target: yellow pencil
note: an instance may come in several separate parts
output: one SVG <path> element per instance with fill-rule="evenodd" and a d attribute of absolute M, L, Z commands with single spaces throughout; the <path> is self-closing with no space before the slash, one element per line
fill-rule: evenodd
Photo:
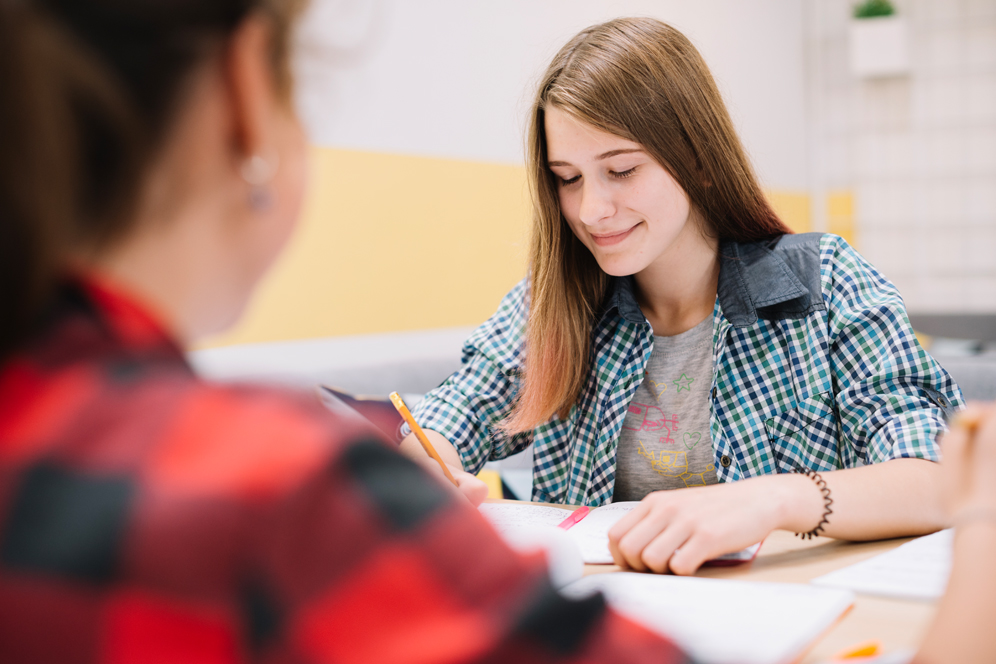
<path fill-rule="evenodd" d="M 447 479 L 455 486 L 459 488 L 459 485 L 450 472 L 447 466 L 435 450 L 425 433 L 415 420 L 398 392 L 392 392 L 390 396 L 391 401 L 402 417 L 409 426 L 416 437 L 428 455 L 438 463 Z"/>

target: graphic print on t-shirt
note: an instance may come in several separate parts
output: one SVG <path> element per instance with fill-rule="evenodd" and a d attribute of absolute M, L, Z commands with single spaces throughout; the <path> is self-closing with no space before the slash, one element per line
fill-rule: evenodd
<path fill-rule="evenodd" d="M 645 368 L 644 378 L 631 399 L 620 433 L 616 457 L 616 474 L 613 500 L 640 500 L 652 491 L 700 486 L 717 482 L 715 455 L 710 432 L 710 395 L 713 367 L 712 318 L 707 318 L 691 330 L 673 337 L 655 337 L 653 350 Z"/>
<path fill-rule="evenodd" d="M 648 376 L 645 377 L 645 382 L 659 403 L 659 401 L 661 396 L 667 391 L 668 387 L 666 382 L 661 382 L 659 383 L 653 380 Z"/>
<path fill-rule="evenodd" d="M 688 472 L 688 452 L 675 449 L 666 449 L 655 452 L 647 447 L 643 440 L 638 439 L 637 455 L 646 458 L 655 472 L 664 477 L 681 479 L 686 487 L 707 485 L 705 474 L 715 470 L 714 464 L 709 463 L 702 472 L 694 473 Z M 628 412 L 643 414 L 643 419 L 640 427 L 627 426 L 626 428 L 651 433 L 659 432 L 663 429 L 664 434 L 658 438 L 658 443 L 666 447 L 676 446 L 676 441 L 672 434 L 677 436 L 678 415 L 653 417 L 655 411 L 660 414 L 660 408 L 643 404 L 632 403 Z M 701 440 L 701 432 L 684 432 L 681 437 L 686 450 L 693 450 Z"/>
<path fill-rule="evenodd" d="M 683 389 L 691 392 L 691 385 L 694 381 L 694 379 L 689 377 L 684 373 L 682 373 L 680 378 L 673 381 L 677 388 L 677 392 L 681 392 Z"/>
<path fill-rule="evenodd" d="M 624 421 L 623 428 L 635 431 L 646 431 L 650 432 L 665 431 L 660 442 L 673 444 L 675 440 L 671 438 L 671 434 L 677 434 L 678 420 L 677 414 L 666 417 L 659 407 L 636 403 L 631 403 L 628 410 L 628 418 Z"/>

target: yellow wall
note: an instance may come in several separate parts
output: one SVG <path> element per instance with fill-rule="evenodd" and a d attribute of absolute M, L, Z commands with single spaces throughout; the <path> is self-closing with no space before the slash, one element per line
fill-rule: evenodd
<path fill-rule="evenodd" d="M 841 236 L 852 246 L 857 245 L 854 203 L 853 194 L 849 191 L 835 191 L 829 193 L 827 197 L 827 203 L 828 231 Z"/>
<path fill-rule="evenodd" d="M 528 240 L 529 202 L 523 167 L 321 148 L 313 148 L 311 188 L 296 235 L 262 285 L 241 322 L 229 333 L 209 341 L 208 346 L 480 324 L 494 311 L 502 295 L 524 275 Z M 809 195 L 797 192 L 768 192 L 773 205 L 785 221 L 797 232 L 810 231 Z"/>
<path fill-rule="evenodd" d="M 781 219 L 794 231 L 798 233 L 804 233 L 813 230 L 810 211 L 811 202 L 809 194 L 804 192 L 774 191 L 766 191 L 767 196 L 772 206 Z"/>
<path fill-rule="evenodd" d="M 230 333 L 209 342 L 207 346 L 467 325 L 481 322 L 494 312 L 501 297 L 525 274 L 529 212 L 528 194 L 521 167 L 330 149 L 313 148 L 310 190 L 300 224 L 292 241 L 262 285 L 241 322 Z"/>

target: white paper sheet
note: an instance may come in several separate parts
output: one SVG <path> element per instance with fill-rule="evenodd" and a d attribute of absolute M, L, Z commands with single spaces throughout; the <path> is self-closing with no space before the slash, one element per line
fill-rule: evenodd
<path fill-rule="evenodd" d="M 577 543 L 580 549 L 585 563 L 592 564 L 612 564 L 613 560 L 609 548 L 608 532 L 614 524 L 640 503 L 636 501 L 628 501 L 608 504 L 591 510 L 587 516 L 579 523 L 572 527 L 568 532 Z"/>
<path fill-rule="evenodd" d="M 482 503 L 479 508 L 480 512 L 495 528 L 500 533 L 505 533 L 513 530 L 541 526 L 556 526 L 570 516 L 571 510 L 539 505 L 508 503 Z"/>
<path fill-rule="evenodd" d="M 853 602 L 853 593 L 843 590 L 820 588 L 799 584 L 765 583 L 627 573 L 590 575 L 566 587 L 564 593 L 578 598 L 600 589 L 612 606 L 632 619 L 674 640 L 691 655 L 707 664 L 784 664 L 795 659 L 836 621 Z"/>
<path fill-rule="evenodd" d="M 869 559 L 813 579 L 812 583 L 817 585 L 850 589 L 861 593 L 907 599 L 937 600 L 943 595 L 951 569 L 953 530 L 949 529 L 913 540 L 892 550 Z"/>

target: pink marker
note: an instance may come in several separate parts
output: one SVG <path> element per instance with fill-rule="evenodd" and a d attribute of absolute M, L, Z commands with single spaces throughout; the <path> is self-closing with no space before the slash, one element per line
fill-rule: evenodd
<path fill-rule="evenodd" d="M 558 524 L 558 527 L 565 530 L 568 530 L 582 520 L 589 512 L 589 508 L 586 506 L 582 506 L 570 514 L 565 520 Z"/>

